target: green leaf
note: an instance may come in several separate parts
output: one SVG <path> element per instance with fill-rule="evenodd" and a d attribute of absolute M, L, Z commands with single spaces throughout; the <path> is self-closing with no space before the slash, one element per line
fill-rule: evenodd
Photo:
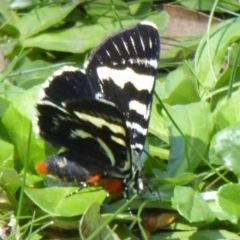
<path fill-rule="evenodd" d="M 17 10 L 26 9 L 34 6 L 34 2 L 31 0 L 13 0 L 11 3 L 10 7 L 12 8 L 10 9 Z"/>
<path fill-rule="evenodd" d="M 61 51 L 73 53 L 83 53 L 91 49 L 97 45 L 101 40 L 111 32 L 116 31 L 120 29 L 119 23 L 113 22 L 115 23 L 108 23 L 104 25 L 100 24 L 96 24 L 89 26 L 84 25 L 78 28 L 71 28 L 64 30 L 53 31 L 39 34 L 34 37 L 24 40 L 22 43 L 25 48 L 34 47 L 39 47 L 43 49 L 55 51 Z M 166 13 L 164 14 L 152 15 L 145 19 L 150 20 L 156 22 L 158 27 L 163 27 L 166 21 L 160 22 L 157 22 L 167 17 Z M 122 21 L 123 27 L 128 27 L 140 21 L 130 20 Z"/>
<path fill-rule="evenodd" d="M 217 240 L 215 239 L 221 240 L 225 239 L 228 240 L 230 239 L 239 240 L 240 238 L 237 234 L 224 230 L 197 230 L 195 231 L 176 231 L 168 233 L 161 232 L 160 234 L 153 234 L 155 235 L 151 237 L 151 240 L 157 240 L 162 239 L 175 240 L 179 239 L 184 240 L 190 240 L 188 239 L 195 240 Z"/>
<path fill-rule="evenodd" d="M 11 10 L 9 5 L 9 1 L 5 0 L 1 0 L 1 5 L 0 10 L 1 16 L 0 20 L 2 28 L 3 27 L 7 24 L 14 25 L 18 22 L 20 18 L 19 17 L 13 10 Z"/>
<path fill-rule="evenodd" d="M 144 20 L 150 21 L 155 23 L 157 27 L 158 31 L 160 31 L 160 32 L 164 30 L 167 26 L 170 19 L 170 18 L 169 14 L 165 11 L 163 11 L 160 13 L 158 12 L 154 14 L 148 15 Z"/>
<path fill-rule="evenodd" d="M 113 8 L 117 9 L 117 14 L 120 16 L 128 16 L 130 11 L 127 3 L 121 0 L 114 0 L 114 5 L 108 4 L 106 4 L 106 0 L 99 0 L 94 2 L 87 2 L 89 3 L 85 4 L 84 9 L 89 17 L 91 18 L 92 22 L 96 22 L 100 23 L 105 24 L 109 22 L 113 22 L 116 21 L 115 11 L 114 13 Z"/>
<path fill-rule="evenodd" d="M 11 75 L 15 76 L 14 77 L 15 83 L 20 87 L 24 89 L 31 89 L 29 88 L 36 86 L 34 85 L 42 84 L 48 77 L 52 75 L 54 71 L 58 70 L 61 66 L 62 65 L 57 64 L 53 65 L 46 61 L 40 60 L 32 61 L 32 59 L 26 58 L 24 58 L 18 65 L 14 70 L 14 71 Z"/>
<path fill-rule="evenodd" d="M 200 82 L 204 89 L 209 88 L 213 88 L 216 83 L 217 79 L 221 73 L 222 65 L 229 44 L 240 37 L 239 29 L 240 21 L 239 17 L 234 19 L 227 20 L 213 27 L 210 32 L 209 41 L 209 46 L 207 40 L 207 33 L 202 39 L 199 46 L 196 54 L 195 63 L 195 70 L 197 78 Z"/>
<path fill-rule="evenodd" d="M 34 105 L 35 101 L 39 88 L 34 88 L 15 98 L 7 109 L 3 116 L 2 120 L 6 130 L 18 152 L 21 161 L 24 166 L 28 162 L 33 171 L 35 164 L 39 161 L 45 159 L 47 155 L 53 152 L 53 148 L 49 147 L 45 149 L 45 141 L 36 138 L 33 132 L 31 122 L 33 117 L 34 109 Z M 28 140 L 30 136 L 30 141 Z"/>
<path fill-rule="evenodd" d="M 12 101 L 18 97 L 19 97 L 19 95 L 23 94 L 24 91 L 22 89 L 15 86 L 6 81 L 0 83 L 0 116 L 4 116 L 3 115 L 5 112 L 11 101 Z"/>
<path fill-rule="evenodd" d="M 90 236 L 96 232 L 96 231 L 104 222 L 100 214 L 100 206 L 98 203 L 94 202 L 88 207 L 88 208 L 85 212 L 80 222 L 79 229 L 81 239 L 90 239 Z M 116 240 L 119 239 L 111 230 L 107 225 L 98 235 L 91 239 L 101 240 L 102 239 Z"/>
<path fill-rule="evenodd" d="M 240 200 L 239 196 L 240 188 L 240 184 L 226 184 L 219 189 L 217 196 L 217 201 L 222 210 L 231 215 L 236 216 L 239 220 L 240 216 Z"/>
<path fill-rule="evenodd" d="M 142 16 L 150 13 L 153 6 L 153 1 L 143 2 L 135 1 L 137 2 L 132 1 L 130 3 L 129 1 L 129 6 L 130 14 L 133 15 L 135 16 L 133 17 Z M 115 1 L 114 4 L 115 6 Z"/>
<path fill-rule="evenodd" d="M 149 151 L 148 151 L 152 157 L 155 156 L 161 159 L 166 159 L 166 161 L 169 157 L 169 150 L 167 149 L 162 148 L 159 146 L 157 146 L 149 145 Z"/>
<path fill-rule="evenodd" d="M 229 214 L 220 207 L 216 200 L 217 197 L 215 197 L 212 201 L 208 201 L 208 204 L 211 209 L 215 214 L 218 220 L 219 219 L 221 221 L 229 221 L 234 224 L 237 224 L 238 222 L 238 218 L 235 216 L 231 214 Z"/>
<path fill-rule="evenodd" d="M 188 187 L 184 187 L 177 186 L 174 190 L 174 195 L 172 199 L 172 203 L 176 206 L 180 214 L 189 221 L 192 222 L 202 222 L 206 221 L 210 223 L 211 222 L 215 219 L 215 215 L 214 214 L 211 210 L 208 205 L 203 199 L 200 195 L 199 193 L 195 192 L 192 188 Z"/>
<path fill-rule="evenodd" d="M 165 102 L 171 105 L 178 104 L 184 104 L 201 101 L 198 93 L 198 89 L 195 78 L 191 73 L 189 68 L 186 66 L 182 66 L 184 67 L 179 68 L 174 71 L 171 72 L 167 77 L 165 83 L 165 87 L 164 102 Z"/>
<path fill-rule="evenodd" d="M 20 31 L 21 37 L 22 40 L 30 37 L 49 28 L 54 25 L 57 24 L 69 14 L 78 4 L 82 2 L 81 0 L 77 0 L 79 1 L 75 1 L 70 4 L 63 5 L 57 4 L 59 5 L 48 5 L 40 8 L 36 8 L 34 9 L 29 13 L 23 16 L 15 25 L 16 28 Z"/>
<path fill-rule="evenodd" d="M 206 154 L 207 148 L 210 141 L 211 134 L 213 129 L 213 117 L 210 110 L 209 104 L 205 102 L 200 102 L 184 105 L 180 105 L 170 106 L 166 105 L 167 110 L 178 126 L 184 134 L 184 135 L 199 152 L 203 156 Z M 168 167 L 166 175 L 171 177 L 176 176 L 184 172 L 193 172 L 197 168 L 201 161 L 200 156 L 188 145 L 170 120 L 166 116 L 165 120 L 169 130 L 170 142 L 171 147 Z"/>
<path fill-rule="evenodd" d="M 212 1 L 204 0 L 201 1 L 201 3 L 200 5 L 198 0 L 186 0 L 180 3 L 182 4 L 182 5 L 187 7 L 187 8 L 199 10 L 206 11 L 211 11 L 213 4 L 213 2 Z"/>
<path fill-rule="evenodd" d="M 31 188 L 25 187 L 24 191 L 31 200 L 40 208 L 44 211 L 54 216 L 69 217 L 75 216 L 83 214 L 88 207 L 94 202 L 102 203 L 106 196 L 106 192 L 103 190 L 94 191 L 93 188 L 82 189 L 79 193 L 68 196 L 68 195 L 73 193 L 80 188 L 68 187 L 55 187 L 39 189 L 35 188 Z"/>
<path fill-rule="evenodd" d="M 151 114 L 150 121 L 149 125 L 148 132 L 158 137 L 163 141 L 167 143 L 169 142 L 167 130 L 164 124 L 164 120 L 162 116 L 160 114 L 159 104 L 156 98 L 154 98 L 153 101 Z"/>
<path fill-rule="evenodd" d="M 1 186 L 5 186 L 6 191 L 10 194 L 12 198 L 15 198 L 16 191 L 18 190 L 21 185 L 21 181 L 19 177 L 17 172 L 14 169 L 10 168 L 0 167 L 0 171 L 1 175 L 0 176 L 0 184 Z"/>
<path fill-rule="evenodd" d="M 200 4 L 199 1 L 200 0 L 185 0 L 181 2 L 182 5 L 187 7 L 187 8 L 204 11 L 208 11 L 208 12 L 212 10 L 212 7 L 214 2 L 212 1 L 206 0 L 202 0 Z M 217 8 L 216 9 L 217 12 L 232 11 L 237 11 L 240 9 L 239 2 L 232 0 L 224 1 L 226 0 L 219 0 L 218 3 L 219 3 Z"/>
<path fill-rule="evenodd" d="M 186 172 L 181 174 L 175 178 L 171 178 L 171 177 L 164 178 L 165 181 L 168 182 L 172 183 L 176 185 L 184 185 L 194 180 L 195 179 L 195 175 L 192 173 L 188 173 Z"/>
<path fill-rule="evenodd" d="M 140 239 L 136 236 L 134 234 L 128 226 L 124 221 L 119 221 L 116 228 L 115 232 L 121 240 L 122 239 L 137 240 Z"/>
<path fill-rule="evenodd" d="M 178 60 L 186 59 L 191 53 L 193 53 L 198 45 L 201 38 L 201 36 L 194 36 L 180 43 L 173 46 L 165 53 L 161 56 L 161 64 L 171 64 L 177 61 Z"/>
<path fill-rule="evenodd" d="M 215 114 L 216 116 L 216 130 L 221 130 L 240 121 L 240 110 L 239 106 L 240 98 L 240 91 L 236 91 L 231 98 L 226 101 L 226 103 L 222 104 L 218 109 Z"/>
<path fill-rule="evenodd" d="M 13 166 L 14 154 L 14 146 L 11 144 L 7 142 L 0 139 L 0 150 L 1 148 L 0 155 L 0 166 L 5 167 L 11 167 Z"/>
<path fill-rule="evenodd" d="M 217 163 L 222 165 L 226 168 L 233 172 L 240 178 L 240 166 L 239 162 L 240 156 L 240 124 L 239 122 L 221 131 L 215 135 L 210 147 L 210 156 L 211 162 Z"/>

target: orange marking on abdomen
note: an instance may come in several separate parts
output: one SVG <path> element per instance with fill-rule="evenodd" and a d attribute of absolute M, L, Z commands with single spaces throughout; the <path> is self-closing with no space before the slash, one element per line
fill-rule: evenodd
<path fill-rule="evenodd" d="M 123 184 L 122 180 L 118 179 L 103 179 L 99 181 L 99 185 L 103 186 L 107 191 L 108 192 L 111 194 L 122 194 L 123 190 Z"/>
<path fill-rule="evenodd" d="M 102 177 L 102 175 L 101 174 L 97 174 L 89 178 L 86 182 L 86 183 L 91 184 L 91 183 L 95 183 L 99 182 L 99 181 Z M 96 185 L 98 185 L 97 183 Z"/>
<path fill-rule="evenodd" d="M 123 191 L 123 183 L 121 179 L 102 179 L 102 175 L 101 174 L 97 174 L 89 178 L 86 182 L 88 184 L 97 186 L 101 186 L 105 188 L 108 193 L 113 194 L 121 194 Z"/>
<path fill-rule="evenodd" d="M 36 170 L 41 173 L 47 175 L 48 173 L 48 171 L 46 167 L 44 162 L 41 162 L 36 165 Z"/>

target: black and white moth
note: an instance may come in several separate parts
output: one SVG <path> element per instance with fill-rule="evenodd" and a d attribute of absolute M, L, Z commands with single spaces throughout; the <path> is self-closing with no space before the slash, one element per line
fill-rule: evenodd
<path fill-rule="evenodd" d="M 91 53 L 89 58 L 82 69 L 67 66 L 55 72 L 42 86 L 36 106 L 36 113 L 34 119 L 34 129 L 37 134 L 52 144 L 63 146 L 67 150 L 57 155 L 51 156 L 44 162 L 39 163 L 36 168 L 41 173 L 54 175 L 65 181 L 73 181 L 78 182 L 83 186 L 94 184 L 104 186 L 109 193 L 121 193 L 131 187 L 138 193 L 142 191 L 141 170 L 139 158 L 142 151 L 147 133 L 160 50 L 160 43 L 159 36 L 156 26 L 150 22 L 144 21 L 134 26 L 121 30 L 105 38 Z"/>

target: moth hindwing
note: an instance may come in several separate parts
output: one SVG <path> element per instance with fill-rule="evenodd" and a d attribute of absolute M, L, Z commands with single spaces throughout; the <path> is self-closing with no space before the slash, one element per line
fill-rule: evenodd
<path fill-rule="evenodd" d="M 42 173 L 55 175 L 64 180 L 104 186 L 109 193 L 121 193 L 131 184 L 138 193 L 141 189 L 140 176 L 141 167 L 138 160 L 143 148 L 147 132 L 160 50 L 160 43 L 157 29 L 153 23 L 144 21 L 132 27 L 121 30 L 105 38 L 91 53 L 82 70 L 75 67 L 64 67 L 53 74 L 42 86 L 36 106 L 36 113 L 34 119 L 35 132 L 47 141 L 53 144 L 65 147 L 66 151 L 50 157 L 45 162 L 37 164 L 37 170 Z"/>

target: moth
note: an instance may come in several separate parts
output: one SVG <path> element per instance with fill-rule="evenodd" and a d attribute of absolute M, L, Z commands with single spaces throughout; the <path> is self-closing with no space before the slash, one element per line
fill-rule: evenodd
<path fill-rule="evenodd" d="M 34 129 L 37 134 L 51 144 L 63 146 L 66 150 L 56 155 L 51 156 L 44 162 L 40 162 L 36 167 L 39 172 L 45 174 L 51 174 L 65 181 L 72 182 L 79 182 L 80 186 L 95 185 L 102 186 L 110 193 L 127 193 L 130 188 L 139 194 L 143 189 L 143 184 L 141 176 L 141 165 L 139 161 L 144 145 L 148 128 L 159 57 L 160 47 L 159 33 L 154 23 L 143 21 L 137 25 L 121 30 L 106 37 L 91 53 L 82 70 L 71 66 L 66 66 L 54 73 L 43 85 L 39 93 L 34 120 Z"/>

